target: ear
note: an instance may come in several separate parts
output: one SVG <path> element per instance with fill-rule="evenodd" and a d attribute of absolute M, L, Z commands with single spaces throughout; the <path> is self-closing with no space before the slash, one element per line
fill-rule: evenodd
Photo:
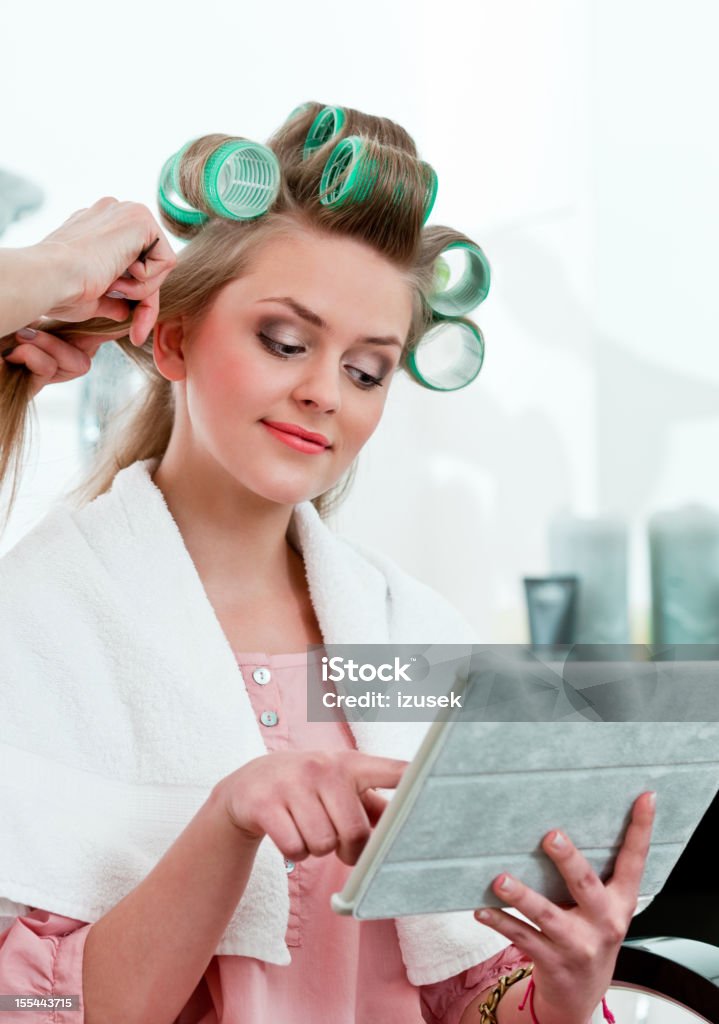
<path fill-rule="evenodd" d="M 153 354 L 155 363 L 161 375 L 166 379 L 172 381 L 180 381 L 185 379 L 186 373 L 183 344 L 185 340 L 183 318 L 177 318 L 155 324 L 153 331 Z"/>

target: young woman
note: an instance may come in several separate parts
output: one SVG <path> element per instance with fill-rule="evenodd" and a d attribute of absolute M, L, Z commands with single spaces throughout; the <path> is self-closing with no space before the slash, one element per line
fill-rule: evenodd
<path fill-rule="evenodd" d="M 428 178 L 411 139 L 394 123 L 346 109 L 339 131 L 305 156 L 302 146 L 322 106 L 311 102 L 294 114 L 268 144 L 281 160 L 281 189 L 269 212 L 248 222 L 215 216 L 172 227 L 194 235 L 161 289 L 159 320 L 143 349 L 119 342 L 149 375 L 144 401 L 110 439 L 80 508 L 59 507 L 1 561 L 0 618 L 3 630 L 1 779 L 3 820 L 10 825 L 0 852 L 0 911 L 7 916 L 0 944 L 0 991 L 51 996 L 82 994 L 83 1013 L 56 1006 L 54 1021 L 205 1024 L 268 1020 L 328 1022 L 424 1021 L 468 1024 L 500 982 L 497 1018 L 503 1024 L 534 1016 L 543 1024 L 586 1024 L 611 980 L 616 955 L 635 905 L 654 817 L 650 793 L 637 799 L 612 880 L 603 884 L 567 836 L 550 832 L 542 846 L 566 879 L 577 906 L 562 909 L 505 874 L 493 883 L 498 896 L 518 913 L 445 914 L 366 923 L 335 916 L 329 908 L 386 802 L 378 790 L 393 790 L 425 731 L 393 724 L 307 722 L 304 689 L 308 644 L 474 641 L 473 631 L 444 600 L 381 556 L 359 550 L 331 533 L 321 519 L 381 417 L 392 377 L 432 323 L 427 300 L 439 251 L 463 235 L 446 228 L 424 228 Z M 337 139 L 362 135 L 383 172 L 363 200 L 334 207 L 320 201 L 322 173 Z M 24 369 L 3 367 L 3 450 L 15 452 L 33 382 Z M 217 137 L 193 142 L 180 160 L 178 185 L 189 203 L 207 214 L 202 177 Z M 57 337 L 100 336 L 114 326 L 100 321 L 55 327 Z M 128 279 L 122 290 L 131 302 L 144 286 Z"/>

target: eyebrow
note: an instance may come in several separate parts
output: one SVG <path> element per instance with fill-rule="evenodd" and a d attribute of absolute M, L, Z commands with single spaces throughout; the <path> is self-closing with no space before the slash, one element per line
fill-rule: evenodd
<path fill-rule="evenodd" d="M 328 329 L 328 324 L 320 316 L 291 297 L 271 297 L 257 301 L 261 303 L 274 302 L 284 304 L 294 311 L 298 316 L 317 327 L 323 329 Z M 380 337 L 362 336 L 357 339 L 357 343 L 368 343 L 380 345 L 393 345 L 402 348 L 402 344 L 397 337 L 393 336 Z"/>

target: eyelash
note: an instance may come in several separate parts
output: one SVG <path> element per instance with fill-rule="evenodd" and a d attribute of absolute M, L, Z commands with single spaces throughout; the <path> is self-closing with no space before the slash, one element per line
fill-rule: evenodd
<path fill-rule="evenodd" d="M 303 351 L 302 346 L 293 346 L 279 342 L 260 331 L 257 336 L 260 340 L 264 348 L 272 354 L 280 358 L 287 359 L 295 352 Z M 357 378 L 351 378 L 356 385 L 361 389 L 368 390 L 383 386 L 382 380 L 374 377 L 355 367 L 349 367 L 362 375 L 365 379 L 364 381 Z M 283 349 L 288 351 L 280 351 Z"/>

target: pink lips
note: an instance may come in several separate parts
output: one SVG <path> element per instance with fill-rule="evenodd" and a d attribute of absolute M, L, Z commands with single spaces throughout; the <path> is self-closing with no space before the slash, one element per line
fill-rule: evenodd
<path fill-rule="evenodd" d="M 274 421 L 261 420 L 262 423 L 270 433 L 285 444 L 298 451 L 309 454 L 318 454 L 330 448 L 330 442 L 324 435 L 308 431 L 298 425 Z"/>

